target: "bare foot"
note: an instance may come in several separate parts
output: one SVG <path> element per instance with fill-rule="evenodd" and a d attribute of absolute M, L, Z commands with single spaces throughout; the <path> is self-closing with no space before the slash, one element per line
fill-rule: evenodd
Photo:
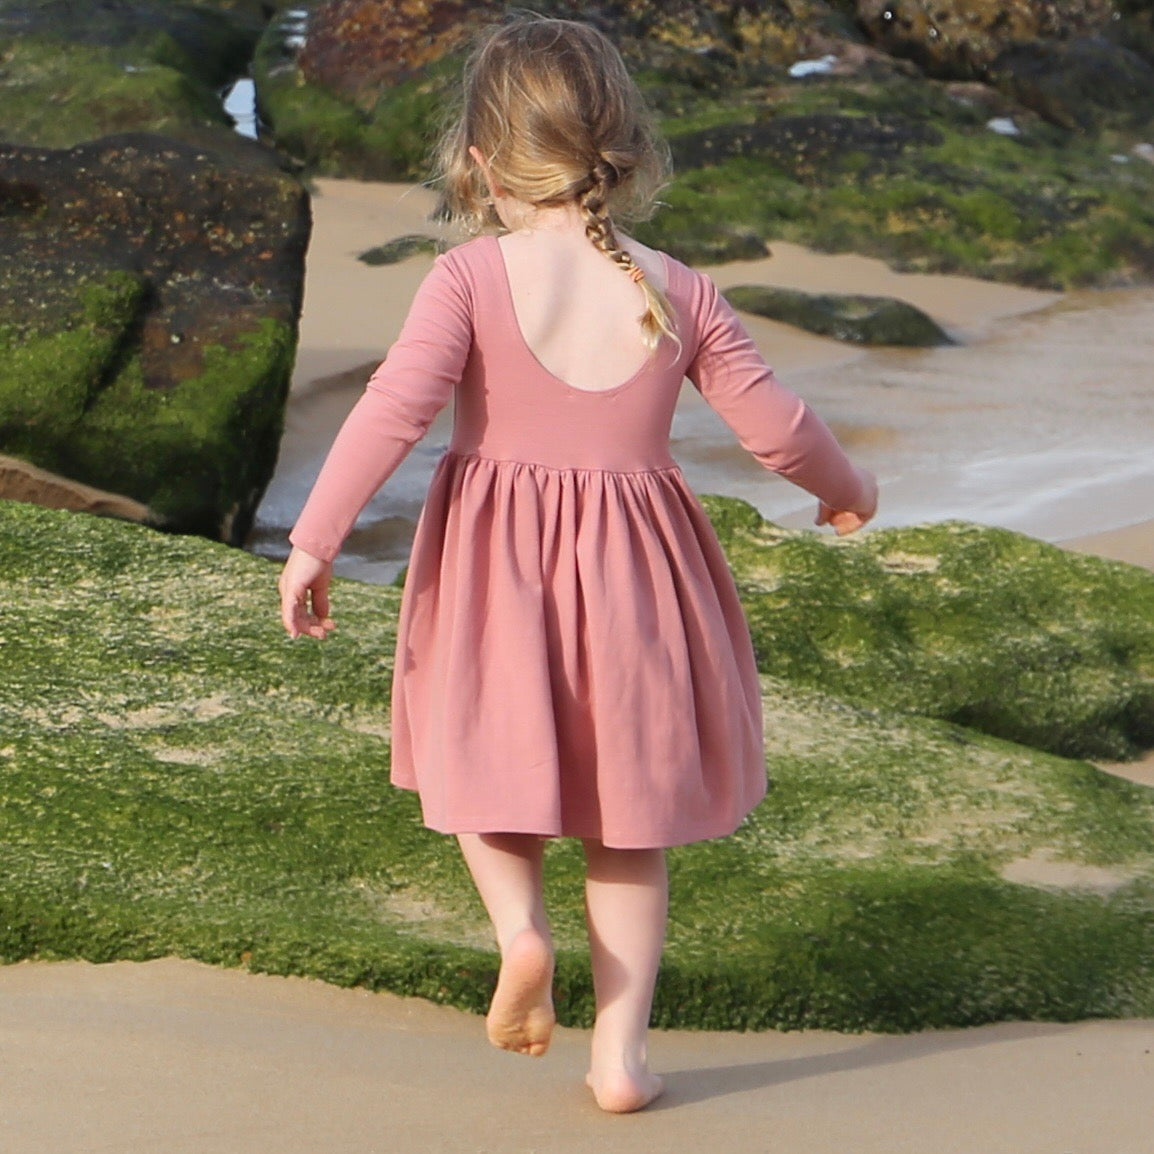
<path fill-rule="evenodd" d="M 592 1070 L 586 1077 L 586 1083 L 591 1089 L 599 1107 L 606 1112 L 622 1114 L 638 1111 L 650 1104 L 663 1093 L 664 1084 L 661 1078 L 646 1069 L 633 1073 L 623 1068 L 604 1075 L 595 1076 Z"/>
<path fill-rule="evenodd" d="M 552 998 L 553 950 L 537 931 L 527 928 L 514 938 L 502 960 L 498 981 L 486 1020 L 487 1035 L 491 1043 L 499 1048 L 536 1057 L 542 1056 L 549 1047 L 555 1020 Z"/>

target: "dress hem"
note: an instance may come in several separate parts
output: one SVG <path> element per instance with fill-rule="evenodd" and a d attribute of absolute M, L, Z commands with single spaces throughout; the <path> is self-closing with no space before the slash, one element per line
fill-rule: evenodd
<path fill-rule="evenodd" d="M 465 834 L 491 835 L 508 834 L 531 836 L 549 840 L 568 838 L 596 840 L 607 848 L 624 850 L 669 849 L 730 836 L 740 828 L 764 799 L 764 793 L 741 817 L 715 827 L 707 827 L 707 832 L 681 833 L 649 837 L 633 835 L 627 838 L 606 837 L 602 830 L 583 831 L 574 829 L 550 830 L 543 829 L 536 823 L 525 823 L 518 829 L 519 823 L 499 823 L 482 819 L 446 821 L 435 823 L 423 818 L 424 827 L 431 831 L 446 836 Z M 419 794 L 417 786 L 393 781 L 392 787 Z"/>

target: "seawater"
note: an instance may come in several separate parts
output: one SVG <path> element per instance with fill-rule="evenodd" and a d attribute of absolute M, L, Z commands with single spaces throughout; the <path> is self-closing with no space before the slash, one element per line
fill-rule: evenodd
<path fill-rule="evenodd" d="M 963 334 L 959 344 L 930 350 L 866 350 L 842 363 L 794 370 L 782 378 L 828 421 L 855 460 L 878 473 L 883 488 L 877 527 L 958 518 L 1060 540 L 1133 524 L 1154 514 L 1154 289 L 1077 292 L 1040 311 L 1000 322 L 983 333 Z M 250 547 L 265 556 L 284 557 L 287 533 L 301 507 L 333 437 L 373 366 L 299 389 L 290 400 L 279 465 L 260 509 Z M 739 496 L 782 525 L 800 527 L 810 524 L 817 504 L 809 495 L 760 468 L 689 384 L 674 416 L 672 449 L 694 491 Z M 343 574 L 381 583 L 393 580 L 405 562 L 430 476 L 451 435 L 451 412 L 446 411 L 363 512 L 336 567 Z"/>

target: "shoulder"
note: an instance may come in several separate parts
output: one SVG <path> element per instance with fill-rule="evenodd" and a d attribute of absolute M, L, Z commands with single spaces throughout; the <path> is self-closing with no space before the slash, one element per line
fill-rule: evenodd
<path fill-rule="evenodd" d="M 692 312 L 711 309 L 719 293 L 712 279 L 705 273 L 693 268 L 664 251 L 644 245 L 630 237 L 621 236 L 622 244 L 644 270 L 646 274 L 670 299 L 672 303 L 678 304 Z"/>
<path fill-rule="evenodd" d="M 490 246 L 493 246 L 494 237 L 482 235 L 452 247 L 437 255 L 421 286 L 422 293 L 437 296 L 452 295 L 470 302 L 485 290 L 486 283 L 492 274 Z"/>
<path fill-rule="evenodd" d="M 618 233 L 619 243 L 630 255 L 638 266 L 643 269 L 647 278 L 662 292 L 668 294 L 671 290 L 674 275 L 670 266 L 674 263 L 672 258 L 662 251 L 643 244 L 629 236 Z"/>
<path fill-rule="evenodd" d="M 482 234 L 447 249 L 436 257 L 433 265 L 460 275 L 475 274 L 479 269 L 483 269 L 491 265 L 493 251 L 496 247 L 496 237 L 490 234 Z"/>

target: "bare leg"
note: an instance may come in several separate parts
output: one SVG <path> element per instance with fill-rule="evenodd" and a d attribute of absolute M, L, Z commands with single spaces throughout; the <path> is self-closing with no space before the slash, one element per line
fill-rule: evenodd
<path fill-rule="evenodd" d="M 648 1069 L 647 1034 L 657 973 L 664 941 L 668 899 L 668 882 L 663 850 L 614 850 L 594 840 L 584 841 L 587 862 L 586 905 L 596 1004 L 590 1071 L 586 1079 L 601 1109 L 619 1114 L 642 1109 L 663 1091 L 663 1082 Z"/>
<path fill-rule="evenodd" d="M 488 1037 L 493 1046 L 533 1056 L 543 1056 L 549 1045 L 555 1020 L 552 998 L 553 948 L 542 896 L 542 840 L 531 834 L 462 834 L 457 837 L 468 867 L 493 924 L 502 960 L 498 981 L 486 1021 Z"/>

